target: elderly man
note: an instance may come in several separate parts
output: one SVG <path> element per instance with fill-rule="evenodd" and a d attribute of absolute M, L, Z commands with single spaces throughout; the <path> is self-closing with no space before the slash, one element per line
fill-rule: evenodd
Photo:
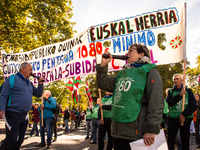
<path fill-rule="evenodd" d="M 189 150 L 189 143 L 190 129 L 190 125 L 193 117 L 193 113 L 196 109 L 196 102 L 193 94 L 190 88 L 183 88 L 183 76 L 180 74 L 174 74 L 173 78 L 174 84 L 173 89 L 170 89 L 168 93 L 167 102 L 169 106 L 169 111 L 168 130 L 168 144 L 169 150 L 174 150 L 174 144 L 178 129 L 179 127 L 180 129 L 181 140 L 182 146 L 182 150 Z M 185 108 L 183 112 L 182 111 L 182 98 L 184 93 L 185 95 Z"/>
<path fill-rule="evenodd" d="M 42 127 L 41 116 L 41 112 L 40 115 L 40 129 L 41 139 L 41 143 L 39 143 L 39 144 L 35 146 L 37 147 L 45 147 L 45 130 L 46 128 L 47 136 L 47 149 L 50 149 L 51 147 L 52 130 L 52 121 L 54 117 L 53 110 L 54 108 L 55 110 L 56 104 L 56 100 L 51 96 L 51 92 L 49 90 L 45 90 L 43 95 L 44 99 L 43 101 L 43 105 L 42 105 L 38 108 L 39 112 L 43 111 L 43 125 Z"/>
<path fill-rule="evenodd" d="M 68 125 L 70 114 L 68 105 L 65 109 L 64 114 L 65 128 L 65 129 L 64 133 L 68 133 Z"/>
<path fill-rule="evenodd" d="M 2 144 L 0 149 L 3 150 L 16 149 L 20 149 L 20 147 L 24 140 L 24 137 L 26 130 L 28 122 L 27 114 L 31 108 L 32 104 L 32 95 L 38 97 L 42 96 L 43 90 L 43 82 L 44 78 L 39 78 L 38 84 L 38 88 L 35 87 L 29 80 L 30 75 L 32 72 L 32 65 L 27 62 L 25 62 L 20 65 L 19 72 L 15 75 L 14 84 L 13 88 L 11 90 L 10 85 L 10 77 L 5 81 L 3 89 L 0 96 L 0 117 L 1 119 L 4 114 L 9 124 L 12 127 L 10 131 L 7 127 L 6 130 L 7 130 L 6 134 L 6 138 Z M 11 93 L 11 98 L 9 101 L 9 96 Z"/>

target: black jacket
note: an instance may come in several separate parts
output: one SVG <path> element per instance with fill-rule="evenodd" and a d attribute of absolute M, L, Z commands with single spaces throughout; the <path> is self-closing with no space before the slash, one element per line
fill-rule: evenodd
<path fill-rule="evenodd" d="M 196 101 L 194 97 L 194 94 L 193 94 L 191 89 L 187 88 L 186 89 L 187 93 L 188 91 L 189 99 L 189 103 L 187 107 L 182 113 L 182 115 L 186 117 L 187 116 L 189 116 L 193 114 L 197 107 L 196 105 Z M 170 107 L 174 105 L 179 102 L 182 98 L 183 97 L 179 95 L 181 94 L 179 94 L 173 97 L 173 95 L 172 97 L 173 91 L 177 91 L 179 90 L 175 87 L 176 88 L 172 89 L 172 93 L 170 92 L 168 92 L 167 102 L 169 106 Z"/>
<path fill-rule="evenodd" d="M 70 115 L 70 112 L 67 110 L 65 110 L 64 113 L 64 120 L 69 119 Z"/>

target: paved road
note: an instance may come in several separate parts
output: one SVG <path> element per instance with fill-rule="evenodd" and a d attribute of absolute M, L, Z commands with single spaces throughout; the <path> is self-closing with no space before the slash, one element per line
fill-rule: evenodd
<path fill-rule="evenodd" d="M 58 129 L 58 134 L 57 141 L 52 143 L 52 150 L 97 150 L 97 144 L 90 144 L 91 140 L 85 140 L 86 135 L 86 131 L 84 127 L 79 127 L 78 129 L 73 131 L 68 134 L 63 134 L 64 129 Z M 43 150 L 47 148 L 40 148 L 34 146 L 41 141 L 40 137 L 34 137 L 36 136 L 30 137 L 29 132 L 30 134 L 31 129 L 28 129 L 25 136 L 25 139 L 21 147 L 21 150 Z M 3 120 L 0 119 L 0 140 L 3 140 L 5 137 L 5 126 Z M 196 150 L 195 136 L 191 135 L 190 138 L 190 150 Z"/>

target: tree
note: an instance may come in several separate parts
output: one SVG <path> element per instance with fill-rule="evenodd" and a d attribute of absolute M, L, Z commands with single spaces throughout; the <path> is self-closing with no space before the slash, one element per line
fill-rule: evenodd
<path fill-rule="evenodd" d="M 57 1 L 51 0 L 1 0 L 0 5 L 0 56 L 3 49 L 5 51 L 8 53 L 17 53 L 21 50 L 25 51 L 29 51 L 41 46 L 62 41 L 70 38 L 74 35 L 75 31 L 73 31 L 73 27 L 76 23 L 70 21 L 73 15 L 73 9 L 71 0 L 61 0 Z M 3 78 L 0 76 L 0 82 L 3 83 Z M 3 74 L 1 69 L 0 74 Z"/>
<path fill-rule="evenodd" d="M 193 93 L 197 93 L 199 89 L 198 82 L 198 78 L 200 75 L 200 54 L 196 59 L 196 61 L 197 67 L 193 68 L 189 68 L 186 72 L 187 76 L 187 83 L 191 88 L 193 92 Z"/>
<path fill-rule="evenodd" d="M 16 53 L 20 50 L 29 51 L 41 46 L 65 40 L 71 38 L 75 32 L 72 29 L 75 24 L 74 22 L 70 22 L 69 19 L 71 19 L 73 15 L 72 10 L 72 4 L 71 0 L 61 0 L 57 1 L 51 0 L 32 0 L 28 1 L 26 0 L 2 0 L 0 3 L 0 45 L 1 49 L 6 51 L 7 53 L 12 52 Z"/>
<path fill-rule="evenodd" d="M 172 88 L 173 86 L 173 80 L 172 78 L 174 74 L 178 73 L 183 74 L 183 68 L 182 64 L 184 63 L 181 62 L 179 63 L 172 64 L 160 65 L 156 66 L 156 68 L 158 71 L 163 81 L 163 94 L 164 98 L 166 96 L 165 94 L 165 90 L 168 88 Z"/>

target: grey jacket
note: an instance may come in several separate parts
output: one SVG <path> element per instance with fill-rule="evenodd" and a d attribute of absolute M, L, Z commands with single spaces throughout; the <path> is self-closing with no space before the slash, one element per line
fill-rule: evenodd
<path fill-rule="evenodd" d="M 142 107 L 139 114 L 138 118 L 134 121 L 129 123 L 125 123 L 112 121 L 111 126 L 111 134 L 114 138 L 118 138 L 130 140 L 137 140 L 143 138 L 143 136 L 145 132 L 159 134 L 160 130 L 159 124 L 160 125 L 162 121 L 163 107 L 164 106 L 163 101 L 164 103 L 163 94 L 163 83 L 161 78 L 158 72 L 154 67 L 148 74 L 147 78 L 147 82 L 145 88 L 142 99 L 141 98 Z M 110 77 L 109 78 L 107 74 L 108 70 L 108 65 L 101 67 L 98 64 L 96 68 L 97 72 L 97 83 L 98 87 L 106 91 L 110 92 L 114 92 L 115 83 L 116 83 L 117 76 Z"/>

